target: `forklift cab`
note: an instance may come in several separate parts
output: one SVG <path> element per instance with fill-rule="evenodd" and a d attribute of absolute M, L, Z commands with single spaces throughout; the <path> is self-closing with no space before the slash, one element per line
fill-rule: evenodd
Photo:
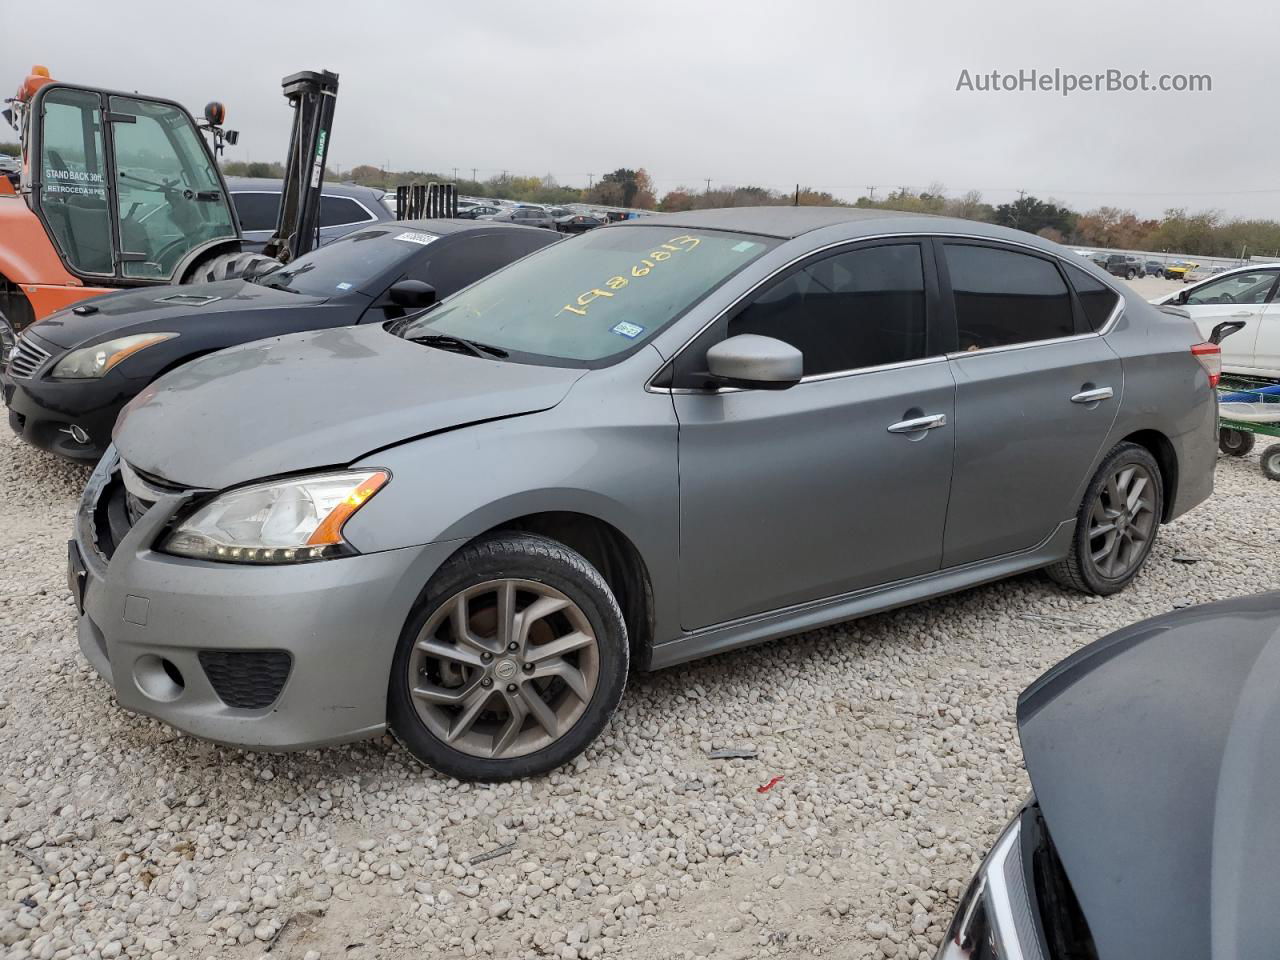
<path fill-rule="evenodd" d="M 175 283 L 181 267 L 205 251 L 240 239 L 240 233 L 220 171 L 192 116 L 179 104 L 170 101 L 46 81 L 35 89 L 24 112 L 22 137 L 28 175 L 22 187 L 29 205 L 42 222 L 68 271 L 92 286 L 116 286 L 150 282 Z"/>

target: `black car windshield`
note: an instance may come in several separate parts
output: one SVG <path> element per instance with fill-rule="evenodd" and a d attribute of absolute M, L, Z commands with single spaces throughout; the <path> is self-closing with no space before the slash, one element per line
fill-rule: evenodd
<path fill-rule="evenodd" d="M 443 334 L 489 345 L 514 353 L 588 363 L 604 360 L 643 343 L 711 290 L 778 243 L 775 239 L 718 231 L 651 225 L 602 228 L 553 245 L 468 287 L 394 332 L 407 339 Z"/>
<path fill-rule="evenodd" d="M 353 291 L 376 293 L 365 289 L 372 281 L 410 259 L 426 245 L 438 239 L 437 235 L 400 226 L 392 226 L 361 230 L 309 253 L 286 265 L 255 278 L 255 282 L 265 286 L 301 294 L 327 297 L 340 296 Z"/>

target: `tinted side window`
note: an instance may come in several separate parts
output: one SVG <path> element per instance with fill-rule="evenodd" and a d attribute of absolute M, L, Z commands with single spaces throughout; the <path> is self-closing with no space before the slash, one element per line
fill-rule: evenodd
<path fill-rule="evenodd" d="M 544 231 L 511 231 L 507 233 L 453 239 L 441 244 L 424 260 L 419 260 L 408 272 L 407 277 L 432 283 L 441 299 L 537 249 L 547 245 L 547 239 L 555 239 Z"/>
<path fill-rule="evenodd" d="M 1103 327 L 1119 302 L 1119 296 L 1102 282 L 1085 271 L 1071 264 L 1065 264 L 1067 273 L 1091 329 L 1097 331 Z"/>
<path fill-rule="evenodd" d="M 804 355 L 804 375 L 810 376 L 915 359 L 925 356 L 926 318 L 922 256 L 919 244 L 907 243 L 863 248 L 818 260 L 775 283 L 729 321 L 727 335 L 754 334 L 773 337 L 797 347 Z"/>
<path fill-rule="evenodd" d="M 365 222 L 371 219 L 370 214 L 359 204 L 350 198 L 325 195 L 321 197 L 320 214 L 320 226 L 323 227 Z"/>
<path fill-rule="evenodd" d="M 276 227 L 280 202 L 280 195 L 276 193 L 260 192 L 241 192 L 232 194 L 233 202 L 243 231 L 273 231 Z"/>
<path fill-rule="evenodd" d="M 948 243 L 944 245 L 955 303 L 959 349 L 966 351 L 1067 336 L 1075 333 L 1071 299 L 1065 282 L 1055 265 L 1047 259 L 998 248 Z"/>

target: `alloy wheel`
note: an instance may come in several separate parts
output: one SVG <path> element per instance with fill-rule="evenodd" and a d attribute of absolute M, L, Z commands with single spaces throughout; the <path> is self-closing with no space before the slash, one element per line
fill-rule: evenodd
<path fill-rule="evenodd" d="M 517 578 L 485 581 L 455 593 L 437 608 L 417 636 L 409 660 L 409 691 L 418 716 L 434 736 L 454 750 L 484 759 L 511 759 L 545 748 L 569 731 L 587 709 L 599 680 L 600 654 L 596 635 L 586 615 L 570 598 L 546 584 Z"/>
<path fill-rule="evenodd" d="M 1120 467 L 1110 475 L 1096 497 L 1089 519 L 1089 551 L 1095 568 L 1101 576 L 1112 579 L 1124 578 L 1140 564 L 1149 548 L 1157 520 L 1150 495 L 1155 481 L 1143 466 L 1130 463 Z"/>

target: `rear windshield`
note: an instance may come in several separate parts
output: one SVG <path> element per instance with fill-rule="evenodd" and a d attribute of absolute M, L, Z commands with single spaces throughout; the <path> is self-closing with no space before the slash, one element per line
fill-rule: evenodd
<path fill-rule="evenodd" d="M 650 225 L 601 228 L 554 245 L 476 283 L 395 332 L 408 339 L 442 334 L 476 341 L 530 357 L 591 364 L 620 355 L 646 341 L 713 289 L 778 243 L 775 239 L 716 231 Z"/>
<path fill-rule="evenodd" d="M 371 292 L 363 288 L 387 272 L 401 265 L 439 238 L 434 234 L 397 227 L 362 229 L 255 279 L 258 284 L 300 294 L 328 297 L 339 296 L 352 291 Z"/>

